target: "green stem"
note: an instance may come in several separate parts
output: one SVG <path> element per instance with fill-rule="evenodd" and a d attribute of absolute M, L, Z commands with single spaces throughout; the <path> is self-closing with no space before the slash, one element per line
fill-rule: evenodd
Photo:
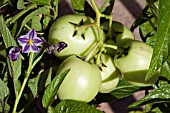
<path fill-rule="evenodd" d="M 99 40 L 102 40 L 100 26 L 100 21 L 101 17 L 105 16 L 99 11 L 99 10 L 94 0 L 90 0 L 91 3 L 96 14 L 96 24 L 98 31 L 99 36 Z"/>
<path fill-rule="evenodd" d="M 30 10 L 31 9 L 37 7 L 37 5 L 36 4 L 32 4 L 29 6 L 24 10 L 23 10 L 11 19 L 10 24 L 14 23 L 14 22 L 24 14 Z"/>
<path fill-rule="evenodd" d="M 100 57 L 103 51 L 104 51 L 104 46 L 103 48 L 104 43 L 102 39 L 103 38 L 102 35 L 100 27 L 100 22 L 102 17 L 107 18 L 105 19 L 109 19 L 109 34 L 111 34 L 112 19 L 112 15 L 106 15 L 101 13 L 98 8 L 94 0 L 90 0 L 92 6 L 96 14 L 95 23 L 88 25 L 90 26 L 95 25 L 97 27 L 98 33 L 98 37 L 99 41 L 92 49 L 87 55 L 85 59 L 85 61 L 88 61 L 90 58 L 95 57 L 93 56 L 97 54 L 93 54 L 98 52 L 97 59 L 96 58 L 96 63 L 100 65 Z M 114 48 L 118 49 L 115 47 L 114 47 Z"/>
<path fill-rule="evenodd" d="M 96 60 L 96 65 L 99 66 L 101 65 L 101 57 L 103 50 L 103 46 L 97 55 Z"/>
<path fill-rule="evenodd" d="M 32 28 L 26 24 L 25 23 L 25 26 L 28 30 L 32 30 Z"/>
<path fill-rule="evenodd" d="M 103 44 L 103 47 L 107 48 L 111 48 L 116 50 L 118 47 L 115 45 L 113 45 Z"/>
<path fill-rule="evenodd" d="M 29 64 L 27 71 L 25 75 L 25 77 L 22 85 L 19 93 L 17 97 L 16 98 L 14 105 L 13 112 L 11 113 L 16 113 L 17 107 L 20 99 L 22 95 L 24 89 L 26 85 L 28 79 L 32 70 L 32 66 L 34 53 L 30 53 Z"/>
<path fill-rule="evenodd" d="M 112 18 L 113 20 L 112 16 L 112 14 L 109 18 L 109 29 L 107 35 L 109 38 L 112 38 Z"/>
<path fill-rule="evenodd" d="M 92 58 L 93 58 L 96 53 L 98 52 L 101 45 L 100 41 L 101 42 L 100 40 L 99 42 L 98 42 L 89 50 L 85 56 L 86 56 L 84 60 L 87 61 L 88 61 Z"/>

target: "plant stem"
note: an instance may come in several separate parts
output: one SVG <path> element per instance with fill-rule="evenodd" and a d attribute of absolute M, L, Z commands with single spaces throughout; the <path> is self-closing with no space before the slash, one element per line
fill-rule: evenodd
<path fill-rule="evenodd" d="M 37 5 L 36 4 L 32 4 L 29 6 L 24 10 L 23 10 L 11 19 L 10 25 L 11 24 L 15 22 L 15 21 L 28 11 L 33 8 L 37 7 Z"/>
<path fill-rule="evenodd" d="M 24 89 L 26 85 L 28 79 L 32 70 L 32 66 L 34 53 L 30 53 L 29 60 L 29 65 L 26 73 L 25 76 L 24 80 L 19 93 L 17 97 L 16 98 L 14 105 L 13 112 L 11 113 L 16 113 L 17 107 L 20 99 L 22 95 Z"/>
<path fill-rule="evenodd" d="M 99 36 L 99 40 L 102 40 L 100 26 L 100 20 L 102 16 L 103 18 L 103 15 L 99 10 L 94 0 L 90 0 L 91 3 L 93 7 L 96 14 L 96 24 L 98 31 Z"/>
<path fill-rule="evenodd" d="M 104 44 L 103 47 L 107 48 L 111 48 L 116 50 L 118 47 L 116 45 L 112 45 Z"/>
<path fill-rule="evenodd" d="M 95 56 L 98 51 L 96 62 L 97 65 L 100 65 L 101 61 L 100 63 L 100 58 L 102 53 L 104 50 L 104 44 L 102 35 L 102 31 L 100 27 L 100 22 L 102 17 L 107 18 L 105 19 L 109 19 L 109 29 L 108 34 L 111 35 L 112 19 L 112 15 L 106 15 L 101 13 L 98 8 L 94 0 L 90 0 L 92 6 L 96 14 L 95 22 L 94 23 L 89 25 L 90 26 L 95 25 L 97 28 L 98 33 L 98 37 L 99 41 L 98 42 L 87 55 L 85 59 L 85 61 L 87 61 L 91 58 L 94 57 L 94 54 Z M 117 49 L 117 47 L 115 46 L 113 47 L 112 45 L 112 48 Z"/>
<path fill-rule="evenodd" d="M 85 56 L 86 56 L 84 60 L 87 61 L 88 61 L 92 58 L 94 57 L 94 56 L 99 50 L 101 43 L 101 41 L 98 42 L 92 47 L 93 48 L 89 50 Z"/>

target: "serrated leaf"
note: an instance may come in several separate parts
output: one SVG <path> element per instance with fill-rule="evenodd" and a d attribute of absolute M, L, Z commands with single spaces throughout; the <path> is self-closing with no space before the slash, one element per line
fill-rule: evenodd
<path fill-rule="evenodd" d="M 66 70 L 66 71 L 58 75 L 56 75 L 56 76 L 52 81 L 47 87 L 44 93 L 42 100 L 43 107 L 47 108 L 52 103 L 55 96 L 56 95 L 59 88 L 59 87 L 67 74 L 70 70 Z"/>
<path fill-rule="evenodd" d="M 155 91 L 150 92 L 150 93 L 140 100 L 131 104 L 129 107 L 131 108 L 134 107 L 141 105 L 144 103 L 147 104 L 145 103 L 150 101 L 150 103 L 154 103 L 158 102 L 161 103 L 161 100 L 165 101 L 169 101 L 170 103 L 170 84 L 167 84 L 167 85 L 154 90 Z"/>
<path fill-rule="evenodd" d="M 151 62 L 150 67 L 146 75 L 146 78 L 145 79 L 147 80 L 152 77 L 157 70 L 166 62 L 170 54 L 170 34 L 169 36 L 170 30 L 170 2 L 167 0 L 160 0 L 159 3 L 159 15 L 157 29 L 156 42 L 154 47 L 153 56 Z"/>
<path fill-rule="evenodd" d="M 139 90 L 139 87 L 134 86 L 130 84 L 123 80 L 120 80 L 117 87 L 110 93 L 112 95 L 118 99 L 123 98 L 130 95 L 135 92 Z"/>
<path fill-rule="evenodd" d="M 38 5 L 50 5 L 51 0 L 28 0 L 30 1 L 37 4 Z"/>
<path fill-rule="evenodd" d="M 56 112 L 54 113 L 104 113 L 87 104 L 82 102 L 78 102 L 73 100 L 63 100 L 65 101 L 61 101 L 55 108 L 55 110 Z"/>
<path fill-rule="evenodd" d="M 80 12 L 84 12 L 85 2 L 87 0 L 71 0 L 72 6 L 74 10 Z"/>

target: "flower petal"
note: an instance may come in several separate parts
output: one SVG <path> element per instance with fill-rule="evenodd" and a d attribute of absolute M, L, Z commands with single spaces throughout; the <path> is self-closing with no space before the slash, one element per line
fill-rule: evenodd
<path fill-rule="evenodd" d="M 57 50 L 55 51 L 59 52 L 68 46 L 67 45 L 65 42 L 59 42 L 59 43 L 54 45 L 54 50 Z"/>
<path fill-rule="evenodd" d="M 37 34 L 33 28 L 32 30 L 30 30 L 27 34 L 27 36 L 30 38 L 28 39 L 33 39 L 33 37 L 37 37 Z"/>
<path fill-rule="evenodd" d="M 9 50 L 9 55 L 8 56 L 12 61 L 16 61 L 18 59 L 20 51 L 20 48 L 18 47 L 14 47 Z"/>
<path fill-rule="evenodd" d="M 25 47 L 29 40 L 29 37 L 26 35 L 24 35 L 18 38 L 17 39 L 17 40 L 22 47 Z"/>
<path fill-rule="evenodd" d="M 38 46 L 37 48 L 35 45 L 31 45 L 27 44 L 22 51 L 24 53 L 35 52 L 39 52 Z"/>
<path fill-rule="evenodd" d="M 43 43 L 43 40 L 41 38 L 37 37 L 33 37 L 33 43 L 37 46 Z"/>

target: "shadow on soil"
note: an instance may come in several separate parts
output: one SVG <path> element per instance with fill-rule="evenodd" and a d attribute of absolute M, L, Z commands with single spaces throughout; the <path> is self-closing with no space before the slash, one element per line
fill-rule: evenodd
<path fill-rule="evenodd" d="M 130 0 L 130 2 L 129 4 L 129 0 L 120 0 L 120 1 L 126 8 L 133 16 L 135 18 L 137 18 L 141 13 L 143 9 L 136 0 Z"/>
<path fill-rule="evenodd" d="M 141 111 L 142 109 L 143 108 L 138 108 L 128 109 L 128 106 L 134 102 L 138 101 L 132 96 L 134 95 L 130 95 L 130 96 L 120 99 L 116 100 L 116 99 L 109 103 L 109 104 L 111 108 L 113 112 L 114 110 L 114 113 L 129 113 L 129 111 L 136 110 L 134 111 L 138 110 Z"/>

